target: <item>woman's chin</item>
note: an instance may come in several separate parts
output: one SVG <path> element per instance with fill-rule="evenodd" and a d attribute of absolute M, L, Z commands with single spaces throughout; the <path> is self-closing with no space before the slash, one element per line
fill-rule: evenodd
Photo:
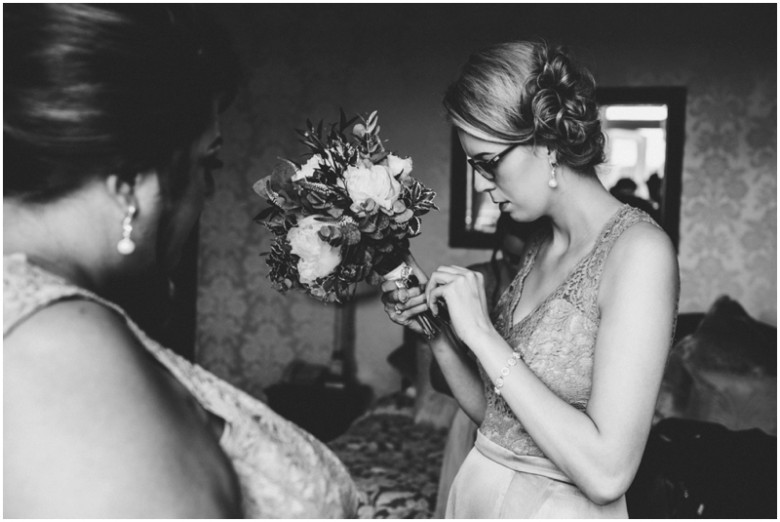
<path fill-rule="evenodd" d="M 526 211 L 513 205 L 507 205 L 505 211 L 510 217 L 513 221 L 520 222 L 529 222 L 534 221 L 535 218 L 532 217 L 529 212 Z"/>

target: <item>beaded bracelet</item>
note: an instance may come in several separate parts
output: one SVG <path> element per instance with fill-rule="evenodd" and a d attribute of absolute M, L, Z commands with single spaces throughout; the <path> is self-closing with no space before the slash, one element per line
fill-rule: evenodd
<path fill-rule="evenodd" d="M 510 372 L 510 368 L 516 365 L 521 356 L 517 351 L 513 351 L 512 356 L 508 358 L 506 364 L 501 368 L 500 375 L 495 382 L 494 390 L 497 395 L 501 395 L 501 389 L 504 384 L 504 379 Z"/>

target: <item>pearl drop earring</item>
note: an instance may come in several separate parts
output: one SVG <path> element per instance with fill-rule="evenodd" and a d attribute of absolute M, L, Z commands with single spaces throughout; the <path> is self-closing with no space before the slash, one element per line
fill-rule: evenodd
<path fill-rule="evenodd" d="M 117 244 L 117 251 L 123 255 L 128 255 L 134 252 L 136 245 L 130 237 L 133 229 L 132 224 L 132 220 L 136 212 L 136 208 L 134 205 L 130 205 L 122 222 L 122 239 Z"/>
<path fill-rule="evenodd" d="M 557 188 L 558 186 L 558 182 L 556 176 L 556 169 L 557 163 L 550 161 L 551 168 L 550 179 L 548 182 L 548 186 L 553 189 Z"/>

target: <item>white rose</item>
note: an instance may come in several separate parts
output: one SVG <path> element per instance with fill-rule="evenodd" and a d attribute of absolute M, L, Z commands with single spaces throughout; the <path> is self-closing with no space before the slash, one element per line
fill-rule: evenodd
<path fill-rule="evenodd" d="M 411 158 L 401 158 L 391 154 L 387 155 L 388 167 L 391 174 L 397 178 L 400 176 L 403 177 L 409 176 L 412 170 L 413 164 Z"/>
<path fill-rule="evenodd" d="M 292 181 L 296 181 L 313 176 L 314 172 L 319 166 L 323 158 L 319 155 L 313 155 L 296 173 L 292 178 Z"/>
<path fill-rule="evenodd" d="M 318 235 L 318 230 L 328 224 L 318 220 L 318 216 L 308 216 L 299 221 L 297 225 L 288 231 L 287 238 L 291 246 L 291 252 L 299 256 L 298 269 L 301 283 L 310 284 L 320 277 L 324 277 L 332 273 L 341 261 L 340 249 L 322 241 Z"/>
<path fill-rule="evenodd" d="M 370 198 L 378 205 L 390 211 L 401 191 L 401 185 L 384 166 L 374 165 L 369 168 L 349 166 L 344 175 L 345 185 L 350 196 L 354 203 L 360 205 Z"/>

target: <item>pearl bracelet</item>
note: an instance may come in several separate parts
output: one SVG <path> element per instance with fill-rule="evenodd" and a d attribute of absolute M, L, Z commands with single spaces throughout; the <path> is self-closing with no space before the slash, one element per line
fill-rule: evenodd
<path fill-rule="evenodd" d="M 521 356 L 517 351 L 513 351 L 512 356 L 508 358 L 506 364 L 502 368 L 500 372 L 500 376 L 496 379 L 495 383 L 494 390 L 497 395 L 501 395 L 501 389 L 504 384 L 504 379 L 510 372 L 510 368 L 516 365 Z"/>

